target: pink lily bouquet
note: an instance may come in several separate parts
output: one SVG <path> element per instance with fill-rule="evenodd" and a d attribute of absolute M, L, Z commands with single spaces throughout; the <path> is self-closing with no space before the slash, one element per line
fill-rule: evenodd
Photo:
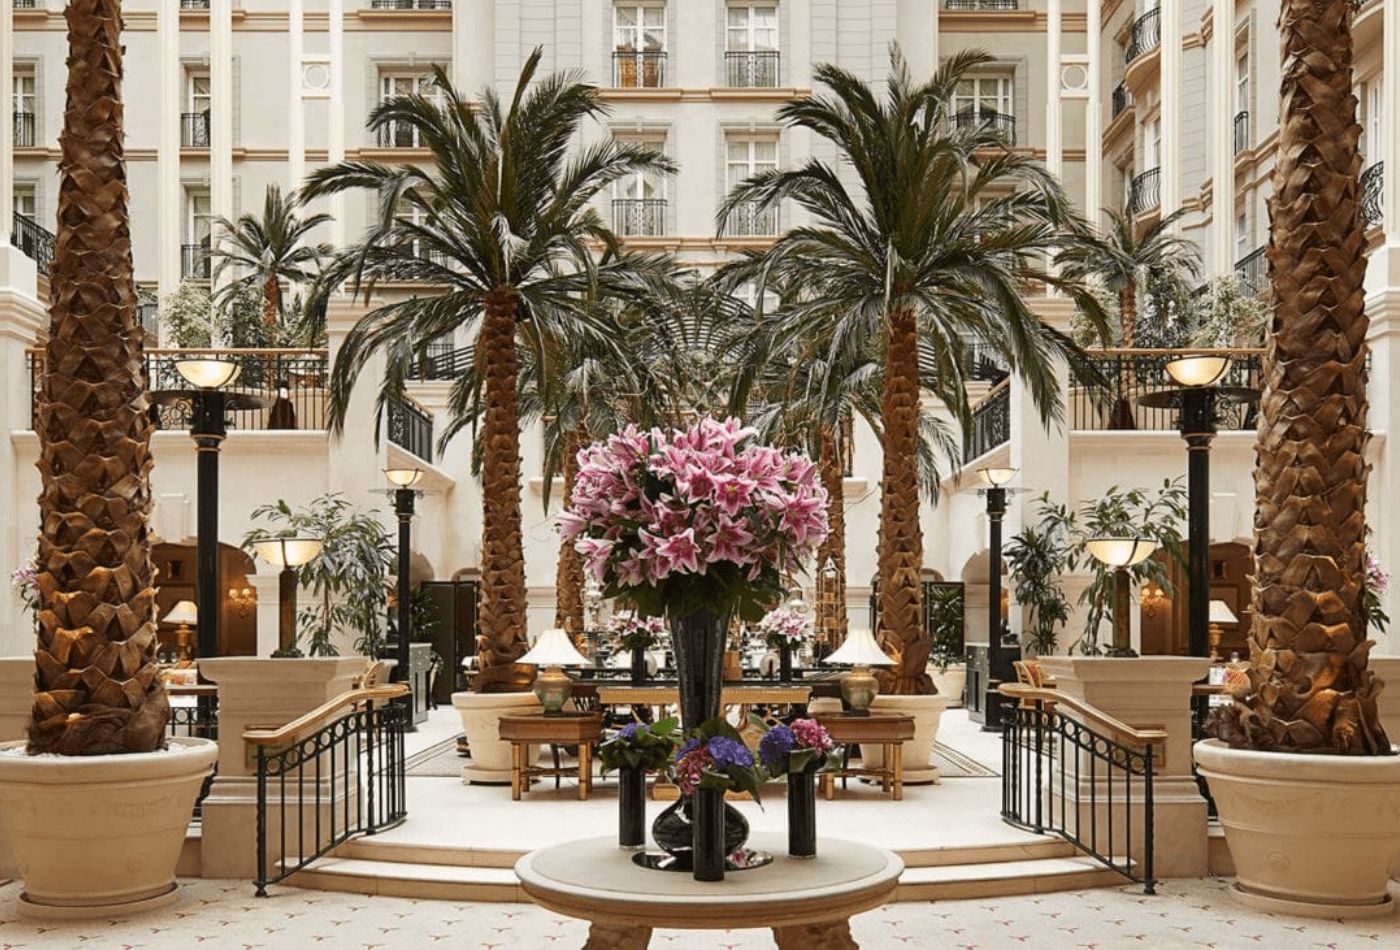
<path fill-rule="evenodd" d="M 813 634 L 810 620 L 801 612 L 787 607 L 781 607 L 766 614 L 758 625 L 758 631 L 764 638 L 767 645 L 775 649 L 785 644 L 794 649 Z"/>
<path fill-rule="evenodd" d="M 701 608 L 737 613 L 744 621 L 757 622 L 783 595 L 782 577 L 810 558 L 827 535 L 827 497 L 808 458 L 754 443 L 755 431 L 732 418 L 722 422 L 707 418 L 686 430 L 644 432 L 632 426 L 582 450 L 570 506 L 560 519 L 562 537 L 571 539 L 607 595 L 632 603 L 643 616 L 685 615 Z"/>

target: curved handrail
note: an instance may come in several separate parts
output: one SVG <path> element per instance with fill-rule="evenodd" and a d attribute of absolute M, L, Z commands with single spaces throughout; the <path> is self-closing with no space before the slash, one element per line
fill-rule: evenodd
<path fill-rule="evenodd" d="M 1039 702 L 1047 706 L 1064 705 L 1109 731 L 1113 739 L 1121 744 L 1141 746 L 1165 745 L 1169 734 L 1163 729 L 1138 729 L 1074 697 L 1063 693 L 1057 689 L 1030 687 L 1022 684 L 1004 683 L 998 688 L 1001 694 L 1017 700 Z"/>
<path fill-rule="evenodd" d="M 324 725 L 339 713 L 365 703 L 398 698 L 409 694 L 409 686 L 403 682 L 351 690 L 341 694 L 283 726 L 275 728 L 263 727 L 249 727 L 242 732 L 245 743 L 256 746 L 283 745 L 296 740 L 306 732 Z"/>

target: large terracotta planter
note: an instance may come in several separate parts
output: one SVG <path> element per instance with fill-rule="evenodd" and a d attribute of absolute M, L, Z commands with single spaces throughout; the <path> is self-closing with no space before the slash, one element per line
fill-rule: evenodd
<path fill-rule="evenodd" d="M 148 910 L 176 900 L 175 872 L 197 795 L 217 756 L 217 744 L 205 739 L 171 738 L 169 749 L 150 753 L 83 757 L 22 755 L 23 743 L 0 744 L 0 827 L 14 851 L 24 884 L 18 910 L 26 916 L 54 919 L 102 918 Z"/>
<path fill-rule="evenodd" d="M 950 707 L 960 707 L 964 705 L 964 697 L 967 675 L 967 668 L 965 663 L 957 663 L 948 665 L 947 670 L 940 672 L 935 666 L 928 669 L 938 694 L 946 698 L 949 702 Z"/>
<path fill-rule="evenodd" d="M 1242 902 L 1275 912 L 1327 918 L 1372 916 L 1389 913 L 1394 905 L 1387 891 L 1388 870 L 1400 847 L 1400 756 L 1360 757 L 1291 754 L 1232 749 L 1217 739 L 1197 743 L 1193 751 L 1200 771 L 1209 784 L 1237 873 L 1236 895 Z"/>
<path fill-rule="evenodd" d="M 942 714 L 949 706 L 949 697 L 942 695 L 915 695 L 881 694 L 876 697 L 871 707 L 872 713 L 897 713 L 914 717 L 915 737 L 904 743 L 903 754 L 904 784 L 933 784 L 939 781 L 938 769 L 931 764 L 933 747 Z M 877 768 L 883 764 L 883 748 L 879 746 L 861 746 L 862 761 Z"/>
<path fill-rule="evenodd" d="M 499 718 L 501 714 L 530 712 L 541 708 L 538 700 L 532 692 L 514 693 L 487 693 L 465 692 L 452 694 L 452 701 L 461 718 L 464 732 L 470 745 L 471 763 L 463 767 L 463 782 L 469 784 L 509 784 L 511 779 L 511 745 L 499 737 Z"/>

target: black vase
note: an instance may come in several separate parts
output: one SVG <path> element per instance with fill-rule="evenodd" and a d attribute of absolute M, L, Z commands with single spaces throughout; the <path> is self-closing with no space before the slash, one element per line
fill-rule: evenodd
<path fill-rule="evenodd" d="M 623 767 L 618 772 L 619 794 L 619 847 L 625 850 L 639 850 L 645 847 L 645 785 L 646 773 L 645 769 Z"/>
<path fill-rule="evenodd" d="M 716 613 L 708 609 L 702 609 L 686 616 L 670 618 L 679 690 L 679 702 L 683 729 L 688 733 L 706 721 L 719 715 L 724 653 L 730 615 Z"/>
<path fill-rule="evenodd" d="M 785 637 L 779 646 L 779 676 L 780 682 L 786 684 L 791 683 L 792 679 L 792 653 L 790 644 Z"/>
<path fill-rule="evenodd" d="M 693 794 L 693 878 L 699 881 L 719 881 L 724 879 L 727 851 L 724 846 L 726 805 L 723 790 L 700 788 Z"/>
<path fill-rule="evenodd" d="M 658 847 L 674 858 L 678 869 L 694 869 L 694 796 L 682 796 L 659 814 L 652 824 L 652 837 Z M 729 803 L 723 802 L 723 847 L 725 855 L 731 854 L 742 847 L 749 835 L 749 825 L 744 816 Z"/>
<path fill-rule="evenodd" d="M 814 760 L 801 770 L 788 772 L 787 781 L 787 795 L 789 855 L 798 858 L 811 858 L 816 856 L 816 776 L 821 764 L 819 760 Z"/>
<path fill-rule="evenodd" d="M 645 685 L 647 679 L 646 650 L 642 647 L 634 647 L 631 651 L 631 666 L 630 671 L 631 685 L 636 686 Z"/>

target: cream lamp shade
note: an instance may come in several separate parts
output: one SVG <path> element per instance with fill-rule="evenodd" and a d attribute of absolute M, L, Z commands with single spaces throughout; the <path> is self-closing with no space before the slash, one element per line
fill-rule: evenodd
<path fill-rule="evenodd" d="M 226 360 L 208 357 L 180 360 L 175 363 L 176 371 L 192 386 L 200 389 L 217 390 L 229 384 L 238 376 L 240 370 L 239 364 Z"/>
<path fill-rule="evenodd" d="M 1202 387 L 1211 385 L 1220 379 L 1228 371 L 1231 361 L 1229 357 L 1217 355 L 1192 355 L 1170 360 L 1165 365 L 1165 370 L 1172 381 L 1181 386 L 1190 387 Z"/>
<path fill-rule="evenodd" d="M 163 622 L 175 624 L 194 624 L 198 623 L 197 606 L 192 600 L 181 600 L 175 604 L 167 614 L 162 618 Z"/>
<path fill-rule="evenodd" d="M 392 468 L 385 470 L 384 474 L 389 482 L 399 488 L 409 488 L 416 484 L 421 478 L 423 473 L 420 468 Z"/>
<path fill-rule="evenodd" d="M 1210 600 L 1208 622 L 1214 624 L 1233 624 L 1238 623 L 1238 618 L 1223 600 Z"/>
<path fill-rule="evenodd" d="M 1086 541 L 1086 548 L 1095 559 L 1108 566 L 1116 568 L 1130 567 L 1142 562 L 1156 550 L 1157 544 L 1153 539 L 1130 537 L 1096 537 Z"/>
<path fill-rule="evenodd" d="M 516 662 L 541 666 L 587 666 L 590 662 L 576 649 L 566 630 L 558 628 L 552 628 L 544 631 L 531 649 Z"/>
<path fill-rule="evenodd" d="M 320 554 L 324 543 L 319 538 L 275 538 L 254 542 L 254 549 L 258 556 L 268 563 L 280 567 L 297 567 L 310 561 Z"/>
<path fill-rule="evenodd" d="M 1006 467 L 984 467 L 977 469 L 977 473 L 982 482 L 992 487 L 1003 487 L 1016 476 L 1018 469 Z"/>
<path fill-rule="evenodd" d="M 849 634 L 842 646 L 825 658 L 824 662 L 835 664 L 858 666 L 886 666 L 893 665 L 894 661 L 879 647 L 871 631 L 867 629 L 856 629 Z"/>

